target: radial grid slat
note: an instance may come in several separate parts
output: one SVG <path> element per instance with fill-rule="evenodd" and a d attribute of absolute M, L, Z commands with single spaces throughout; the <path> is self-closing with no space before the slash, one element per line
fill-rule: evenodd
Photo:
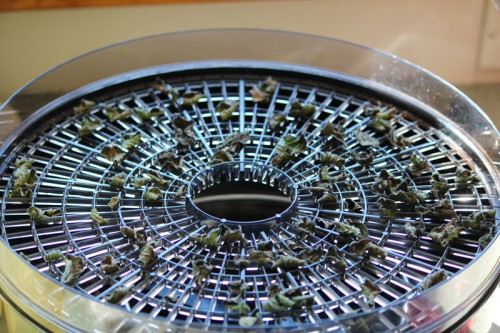
<path fill-rule="evenodd" d="M 479 167 L 460 145 L 410 111 L 382 100 L 368 99 L 324 82 L 316 86 L 274 73 L 276 85 L 264 99 L 256 100 L 251 91 L 268 82 L 266 76 L 247 74 L 218 77 L 174 77 L 160 90 L 157 77 L 149 77 L 127 88 L 109 88 L 82 114 L 72 112 L 80 100 L 54 111 L 62 116 L 26 137 L 3 155 L 0 183 L 2 237 L 13 251 L 24 254 L 36 270 L 61 281 L 67 267 L 62 257 L 69 254 L 83 258 L 85 268 L 68 286 L 102 302 L 110 301 L 109 296 L 124 286 L 129 290 L 116 303 L 128 311 L 188 324 L 237 326 L 240 314 L 223 305 L 233 296 L 228 283 L 243 281 L 249 286 L 238 297 L 259 312 L 264 326 L 271 328 L 330 322 L 365 311 L 391 309 L 393 303 L 422 293 L 422 283 L 431 273 L 442 270 L 451 276 L 473 262 L 481 253 L 480 237 L 487 232 L 498 233 L 498 216 L 485 218 L 489 230 L 462 227 L 459 238 L 442 247 L 431 236 L 431 230 L 456 220 L 458 224 L 475 213 L 499 209 L 484 178 L 486 171 L 478 170 L 477 179 L 465 184 L 457 183 L 457 172 L 462 168 L 474 171 Z M 193 236 L 209 233 L 215 227 L 205 223 L 187 207 L 185 189 L 203 171 L 210 168 L 223 143 L 231 134 L 248 133 L 248 142 L 228 153 L 242 165 L 274 165 L 290 177 L 297 191 L 297 201 L 292 216 L 267 230 L 245 233 L 247 242 L 223 243 L 214 248 L 193 241 Z M 407 181 L 408 188 L 426 193 L 425 198 L 413 206 L 395 198 L 397 209 L 393 217 L 381 212 L 380 200 L 389 197 L 376 187 L 384 172 Z M 244 269 L 237 262 L 267 241 L 271 242 L 274 260 L 283 255 L 301 256 L 307 249 L 320 251 L 316 261 L 306 261 L 292 269 L 252 262 Z M 312 297 L 312 304 L 298 309 L 289 308 L 276 312 L 265 311 L 263 304 L 271 298 L 268 291 L 274 287 L 297 290 Z M 323 166 L 319 157 L 328 151 L 343 162 L 328 167 L 326 176 L 333 180 L 330 190 L 335 202 L 321 203 L 311 189 L 321 183 Z M 365 237 L 347 235 L 340 225 L 359 222 L 367 231 L 366 239 L 383 250 L 384 255 L 355 254 L 352 243 Z M 412 328 L 415 320 L 398 309 L 381 314 L 376 329 L 405 331 Z M 33 159 L 37 180 L 21 190 L 31 193 L 22 197 L 15 187 L 18 159 Z M 306 139 L 306 147 L 284 164 L 274 163 L 284 137 Z M 441 217 L 418 212 L 415 206 L 429 207 L 445 199 L 457 215 Z M 374 126 L 377 112 L 395 112 L 386 120 L 392 130 L 381 131 Z M 31 207 L 62 210 L 57 214 L 41 218 L 31 217 L 26 212 Z M 449 188 L 440 198 L 428 193 L 436 190 L 433 176 L 445 179 Z M 343 131 L 343 139 L 336 143 L 322 131 L 330 124 Z M 118 161 L 109 160 L 102 152 L 114 146 L 125 155 Z M 367 280 L 379 286 L 378 294 L 372 299 L 363 292 Z M 428 165 L 416 174 L 410 167 L 414 158 L 427 159 Z M 423 221 L 423 228 L 415 238 L 408 235 L 407 225 Z M 199 279 L 194 262 L 204 262 L 210 266 L 209 273 Z M 232 114 L 223 122 L 220 107 L 224 102 L 235 106 Z M 360 132 L 376 138 L 378 147 L 368 147 L 358 136 Z M 141 135 L 134 147 L 121 147 L 126 136 Z M 182 163 L 176 165 L 165 163 L 165 152 L 182 158 Z M 116 266 L 113 271 L 104 271 L 102 261 L 111 255 Z M 80 135 L 85 126 L 84 119 L 99 124 L 87 135 Z M 184 130 L 190 131 L 190 144 L 183 146 L 177 140 Z M 110 119 L 111 109 L 131 113 L 120 119 Z M 297 104 L 314 110 L 305 117 L 297 115 Z M 150 245 L 154 253 L 149 262 L 144 263 L 143 250 Z M 346 262 L 341 270 L 330 254 L 332 250 Z M 373 155 L 369 164 L 355 157 L 361 152 Z M 196 102 L 186 102 L 185 95 L 197 92 L 201 94 Z M 300 226 L 303 221 L 312 221 L 316 227 L 308 231 Z M 146 197 L 153 186 L 160 193 L 153 199 Z M 52 260 L 46 255 L 61 250 L 61 257 Z M 187 130 L 178 127 L 179 119 L 191 124 Z M 121 185 L 112 184 L 112 179 L 123 176 Z M 147 118 L 141 112 L 159 112 Z M 162 185 L 150 175 L 163 179 Z M 274 124 L 276 114 L 282 123 Z M 353 326 L 364 324 L 353 319 Z M 136 182 L 146 176 L 143 184 Z"/>

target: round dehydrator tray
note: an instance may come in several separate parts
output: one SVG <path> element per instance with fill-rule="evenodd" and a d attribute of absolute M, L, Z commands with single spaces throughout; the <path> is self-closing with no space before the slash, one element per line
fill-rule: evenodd
<path fill-rule="evenodd" d="M 498 131 L 473 103 L 448 84 L 417 66 L 377 51 L 325 38 L 282 32 L 247 30 L 214 30 L 161 35 L 112 46 L 64 64 L 27 85 L 7 104 L 25 119 L 5 140 L 0 149 L 1 243 L 1 293 L 42 328 L 53 330 L 80 330 L 117 332 L 254 330 L 386 332 L 452 328 L 494 288 L 499 273 Z M 188 52 L 192 46 L 201 51 L 196 56 Z"/>

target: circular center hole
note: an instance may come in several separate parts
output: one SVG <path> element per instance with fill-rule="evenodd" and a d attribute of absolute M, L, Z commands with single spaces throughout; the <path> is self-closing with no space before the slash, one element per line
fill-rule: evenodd
<path fill-rule="evenodd" d="M 290 219 L 295 210 L 298 199 L 298 188 L 287 174 L 278 169 L 251 161 L 221 163 L 210 167 L 200 172 L 191 180 L 186 197 L 186 206 L 190 214 L 198 219 L 202 223 L 209 225 L 215 225 L 220 222 L 233 227 L 242 227 L 245 232 L 260 232 L 268 229 L 286 219 Z"/>
<path fill-rule="evenodd" d="M 194 203 L 198 208 L 212 216 L 222 219 L 237 221 L 256 221 L 270 218 L 285 211 L 292 203 L 292 199 L 279 190 L 266 184 L 244 181 L 233 182 L 231 181 L 215 184 L 203 190 L 197 194 Z"/>

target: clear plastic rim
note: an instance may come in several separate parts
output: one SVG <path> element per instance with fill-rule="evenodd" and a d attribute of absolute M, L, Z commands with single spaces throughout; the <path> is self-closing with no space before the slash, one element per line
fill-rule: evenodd
<path fill-rule="evenodd" d="M 295 59 L 280 59 L 276 57 L 275 61 L 282 61 L 324 68 L 371 80 L 385 86 L 389 89 L 394 89 L 442 113 L 452 121 L 462 126 L 463 132 L 477 143 L 479 148 L 492 164 L 487 166 L 492 171 L 499 170 L 493 166 L 499 163 L 498 153 L 499 137 L 498 131 L 484 113 L 469 99 L 448 83 L 429 72 L 406 61 L 380 51 L 357 45 L 323 37 L 278 31 L 265 31 L 245 29 L 233 30 L 220 29 L 207 31 L 193 31 L 165 34 L 142 38 L 110 46 L 73 59 L 41 75 L 26 85 L 8 99 L 2 107 L 20 105 L 19 110 L 23 112 L 33 113 L 48 103 L 44 89 L 47 80 L 53 83 L 61 74 L 64 78 L 69 73 L 61 73 L 68 70 L 71 72 L 75 64 L 79 66 L 78 62 L 97 55 L 108 57 L 108 51 L 113 50 L 119 52 L 122 47 L 134 47 L 143 42 L 158 39 L 179 36 L 183 37 L 209 33 L 221 34 L 270 34 L 276 36 L 285 36 L 297 38 L 295 49 L 300 50 L 301 41 L 309 40 L 309 45 L 321 41 L 342 52 L 343 47 L 348 55 L 354 50 L 370 54 L 371 61 L 377 63 L 379 68 L 389 64 L 403 73 L 405 79 L 413 79 L 413 84 L 401 84 L 397 77 L 380 75 L 384 72 L 371 67 L 354 69 L 346 72 L 344 66 L 336 70 L 334 64 L 324 66 L 324 59 L 317 64 L 310 59 L 302 61 Z M 498 241 L 492 243 L 487 252 L 475 262 L 477 267 L 480 261 L 484 264 L 496 261 L 494 255 L 500 249 Z M 441 288 L 435 288 L 412 300 L 413 302 L 437 300 Z M 495 267 L 487 274 L 483 272 L 484 281 L 492 280 L 498 272 L 498 260 L 495 273 Z M 36 104 L 25 105 L 28 98 L 38 94 L 43 97 L 38 100 L 39 108 Z M 465 272 L 461 272 L 454 279 L 455 288 L 463 282 L 458 279 L 470 281 L 463 276 Z M 428 87 L 439 87 L 438 91 L 441 99 L 435 100 L 435 90 L 429 96 Z M 98 77 L 86 78 L 89 83 L 106 78 L 107 72 Z M 52 96 L 51 102 L 69 92 L 72 88 L 68 92 L 64 91 Z M 448 318 L 444 317 L 440 320 L 431 322 L 427 327 L 439 325 L 436 322 L 443 322 Z M 449 306 L 444 308 L 444 313 L 451 315 L 453 311 Z M 479 277 L 473 275 L 469 266 L 468 272 L 472 281 Z M 22 286 L 10 280 L 11 285 L 22 290 Z M 152 63 L 147 66 L 140 64 L 140 68 L 156 65 Z M 474 295 L 470 294 L 467 299 L 475 299 Z M 118 313 L 128 314 L 118 308 Z M 454 112 L 457 109 L 463 109 L 461 113 Z M 270 60 L 263 55 L 261 60 Z M 442 106 L 453 106 L 451 110 L 447 108 Z M 77 80 L 75 85 L 84 83 Z M 454 310 L 465 305 L 459 304 Z M 324 50 L 326 55 L 330 54 L 328 50 Z M 477 289 L 485 288 L 484 284 Z M 464 113 L 467 117 L 463 118 Z"/>

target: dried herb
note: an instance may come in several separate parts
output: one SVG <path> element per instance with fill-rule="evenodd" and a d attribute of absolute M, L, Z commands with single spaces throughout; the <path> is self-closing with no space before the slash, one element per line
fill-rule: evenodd
<path fill-rule="evenodd" d="M 331 183 L 338 183 L 350 179 L 350 177 L 349 173 L 344 170 L 343 170 L 336 176 L 331 177 Z"/>
<path fill-rule="evenodd" d="M 189 237 L 191 241 L 195 242 L 201 245 L 212 248 L 216 248 L 219 244 L 219 242 L 220 228 L 216 228 L 211 230 L 208 234 L 196 234 Z"/>
<path fill-rule="evenodd" d="M 310 187 L 309 190 L 316 198 L 322 195 L 326 192 L 332 191 L 333 189 L 332 185 L 328 182 L 316 182 L 318 183 L 313 183 L 313 186 Z"/>
<path fill-rule="evenodd" d="M 128 151 L 134 149 L 140 143 L 141 139 L 141 134 L 136 132 L 132 132 L 134 133 L 128 133 L 124 135 L 123 140 L 124 140 L 121 145 L 121 149 L 122 148 Z"/>
<path fill-rule="evenodd" d="M 268 295 L 268 297 L 273 297 L 277 294 L 282 291 L 282 288 L 277 284 L 272 284 L 267 287 Z"/>
<path fill-rule="evenodd" d="M 369 126 L 375 131 L 379 133 L 386 133 L 391 131 L 392 127 L 391 122 L 382 118 L 375 117 L 370 123 Z"/>
<path fill-rule="evenodd" d="M 159 185 L 169 185 L 170 183 L 170 181 L 163 178 L 163 176 L 158 172 L 153 171 L 149 171 L 146 175 L 148 177 L 155 183 Z"/>
<path fill-rule="evenodd" d="M 349 248 L 352 253 L 356 255 L 361 256 L 365 254 L 366 253 L 370 256 L 378 256 L 382 258 L 386 257 L 387 253 L 384 249 L 375 244 L 370 240 L 365 238 L 357 241 L 354 241 L 349 244 Z"/>
<path fill-rule="evenodd" d="M 472 171 L 461 166 L 457 166 L 456 173 L 457 177 L 454 181 L 458 184 L 464 184 L 473 183 L 479 181 L 479 179 Z"/>
<path fill-rule="evenodd" d="M 14 187 L 18 188 L 19 187 L 33 187 L 36 183 L 38 179 L 37 173 L 35 169 L 29 169 L 26 173 L 22 175 L 18 178 L 14 180 Z"/>
<path fill-rule="evenodd" d="M 344 131 L 343 122 L 341 122 L 335 125 L 331 122 L 327 122 L 322 128 L 320 134 L 324 137 L 328 137 L 332 136 L 336 138 L 340 143 L 343 143 L 344 139 Z"/>
<path fill-rule="evenodd" d="M 106 296 L 105 299 L 106 302 L 114 304 L 118 303 L 129 293 L 131 288 L 129 287 L 121 287 L 113 290 L 110 295 Z"/>
<path fill-rule="evenodd" d="M 296 269 L 299 267 L 303 266 L 306 262 L 305 260 L 298 259 L 298 258 L 286 255 L 280 255 L 277 260 L 273 263 L 272 267 L 273 269 L 278 268 L 285 271 Z"/>
<path fill-rule="evenodd" d="M 113 107 L 106 105 L 103 106 L 104 112 L 110 122 L 114 122 L 119 120 L 123 120 L 133 114 L 133 111 L 128 109 L 126 110 L 122 110 L 117 107 Z"/>
<path fill-rule="evenodd" d="M 65 264 L 65 269 L 61 278 L 61 283 L 69 284 L 73 282 L 84 270 L 84 261 L 83 257 L 69 254 L 66 254 L 63 259 Z"/>
<path fill-rule="evenodd" d="M 181 115 L 177 115 L 172 118 L 171 123 L 174 129 L 182 131 L 182 132 L 187 131 L 191 131 L 195 123 L 194 120 L 189 120 Z"/>
<path fill-rule="evenodd" d="M 397 187 L 402 181 L 393 175 L 387 170 L 383 169 L 375 179 L 375 183 L 371 186 L 371 190 L 380 194 L 389 195 L 397 190 Z"/>
<path fill-rule="evenodd" d="M 257 244 L 257 249 L 260 251 L 272 251 L 273 249 L 273 242 L 271 241 L 262 241 Z"/>
<path fill-rule="evenodd" d="M 337 247 L 333 246 L 329 247 L 331 248 L 328 248 L 326 256 L 326 259 L 345 259 L 344 255 L 337 250 Z"/>
<path fill-rule="evenodd" d="M 179 156 L 172 151 L 168 150 L 159 154 L 156 159 L 157 163 L 159 164 L 161 168 L 176 173 L 181 171 L 182 167 L 182 156 Z"/>
<path fill-rule="evenodd" d="M 434 242 L 442 247 L 445 247 L 456 238 L 459 237 L 460 233 L 463 229 L 463 228 L 457 225 L 457 218 L 453 218 L 448 222 L 432 229 L 429 234 L 429 236 Z"/>
<path fill-rule="evenodd" d="M 304 104 L 299 101 L 300 100 L 293 100 L 290 104 L 290 109 L 289 114 L 294 117 L 299 118 L 308 118 L 312 116 L 316 111 L 317 109 L 315 105 L 310 103 Z"/>
<path fill-rule="evenodd" d="M 132 181 L 134 186 L 134 188 L 139 188 L 145 185 L 150 179 L 147 175 L 141 175 L 143 176 L 139 176 L 135 177 Z"/>
<path fill-rule="evenodd" d="M 268 102 L 271 94 L 273 94 L 275 90 L 277 85 L 277 81 L 273 80 L 272 77 L 267 77 L 265 81 L 262 82 L 259 86 L 255 85 L 253 87 L 250 91 L 250 93 L 252 97 L 253 102 Z"/>
<path fill-rule="evenodd" d="M 223 302 L 223 305 L 232 311 L 239 312 L 237 313 L 243 314 L 248 312 L 251 310 L 245 300 L 240 299 L 240 297 L 236 297 L 234 298 L 230 298 Z"/>
<path fill-rule="evenodd" d="M 78 130 L 79 136 L 83 137 L 88 135 L 101 126 L 101 122 L 97 119 L 95 120 L 91 120 L 87 118 L 83 118 L 81 126 Z"/>
<path fill-rule="evenodd" d="M 290 309 L 295 303 L 293 300 L 280 294 L 276 294 L 271 298 L 267 300 L 262 303 L 262 307 L 264 311 L 273 312 L 281 312 Z"/>
<path fill-rule="evenodd" d="M 346 269 L 347 269 L 348 265 L 343 255 L 339 253 L 335 247 L 330 247 L 327 252 L 326 257 L 326 259 L 329 259 L 333 261 L 334 267 L 344 275 Z"/>
<path fill-rule="evenodd" d="M 389 120 L 393 119 L 393 118 L 396 113 L 396 109 L 395 107 L 391 107 L 383 108 L 379 105 L 377 106 L 373 106 L 366 109 L 365 110 L 366 114 L 378 119 Z"/>
<path fill-rule="evenodd" d="M 226 137 L 225 138 L 223 142 L 217 146 L 217 149 L 224 149 L 228 148 L 233 152 L 237 152 L 241 150 L 248 142 L 250 140 L 250 136 L 248 132 L 244 131 L 246 132 L 236 132 L 231 134 Z"/>
<path fill-rule="evenodd" d="M 422 219 L 419 219 L 413 223 L 409 221 L 405 223 L 405 224 L 404 228 L 408 238 L 412 239 L 416 239 L 425 232 L 425 225 Z"/>
<path fill-rule="evenodd" d="M 31 207 L 27 209 L 27 213 L 32 219 L 37 220 L 44 220 L 50 217 L 58 216 L 62 214 L 62 213 L 61 209 L 51 209 L 43 210 L 34 206 L 31 206 Z"/>
<path fill-rule="evenodd" d="M 411 163 L 408 168 L 409 173 L 413 176 L 415 177 L 419 177 L 423 171 L 428 170 L 430 169 L 430 165 L 428 161 L 425 157 L 419 157 L 415 154 L 413 154 L 410 158 Z"/>
<path fill-rule="evenodd" d="M 174 194 L 174 199 L 176 200 L 180 200 L 187 192 L 188 187 L 187 186 L 186 184 L 182 184 Z"/>
<path fill-rule="evenodd" d="M 331 203 L 333 204 L 337 203 L 337 198 L 333 193 L 325 191 L 322 196 L 317 199 L 317 202 L 323 204 Z"/>
<path fill-rule="evenodd" d="M 378 207 L 382 215 L 383 215 L 391 219 L 396 217 L 397 209 L 397 205 L 395 201 L 391 199 L 387 199 L 382 197 L 378 199 Z"/>
<path fill-rule="evenodd" d="M 440 218 L 449 218 L 456 217 L 456 214 L 452 207 L 451 202 L 447 199 L 442 199 L 433 205 L 429 206 L 416 206 L 415 211 L 420 214 L 425 215 L 432 216 Z"/>
<path fill-rule="evenodd" d="M 108 255 L 105 255 L 101 261 L 101 271 L 107 274 L 111 274 L 119 270 L 119 260 L 114 259 L 111 255 L 107 254 Z"/>
<path fill-rule="evenodd" d="M 348 198 L 344 200 L 345 205 L 349 211 L 357 213 L 361 213 L 363 211 L 363 207 L 361 207 L 358 203 L 353 200 L 349 198 Z"/>
<path fill-rule="evenodd" d="M 484 249 L 493 239 L 494 235 L 493 233 L 489 233 L 480 237 L 478 241 L 479 246 Z"/>
<path fill-rule="evenodd" d="M 216 107 L 216 112 L 220 113 L 219 114 L 219 117 L 221 121 L 225 121 L 231 118 L 238 105 L 238 101 L 234 101 L 230 102 L 222 101 Z"/>
<path fill-rule="evenodd" d="M 37 173 L 34 168 L 30 168 L 34 160 L 18 159 L 15 163 L 17 168 L 13 174 L 14 178 L 14 189 L 24 187 L 33 187 L 36 183 L 38 179 Z"/>
<path fill-rule="evenodd" d="M 234 160 L 234 159 L 231 153 L 231 149 L 228 147 L 224 147 L 226 148 L 220 149 L 215 151 L 211 159 L 208 164 L 209 165 L 213 165 L 225 162 L 230 162 Z"/>
<path fill-rule="evenodd" d="M 323 228 L 328 229 L 332 226 L 333 226 L 333 222 L 335 222 L 336 221 L 332 221 L 321 218 L 316 218 L 315 220 L 317 225 L 323 226 Z"/>
<path fill-rule="evenodd" d="M 297 259 L 304 261 L 307 263 L 311 264 L 317 262 L 321 260 L 323 254 L 323 250 L 319 247 L 314 248 L 306 249 L 302 251 L 297 255 Z"/>
<path fill-rule="evenodd" d="M 172 125 L 175 131 L 175 135 L 174 136 L 178 144 L 178 147 L 182 149 L 192 146 L 195 142 L 195 135 L 193 130 L 194 122 L 193 120 L 189 120 L 180 115 L 178 115 L 172 119 Z"/>
<path fill-rule="evenodd" d="M 294 225 L 299 231 L 307 234 L 314 233 L 316 229 L 316 223 L 308 217 L 300 217 L 294 224 Z"/>
<path fill-rule="evenodd" d="M 174 137 L 177 143 L 177 148 L 182 150 L 192 146 L 196 141 L 194 134 L 194 132 L 188 132 L 190 131 L 183 132 L 179 130 L 176 130 Z"/>
<path fill-rule="evenodd" d="M 44 259 L 47 261 L 53 261 L 58 260 L 63 258 L 63 253 L 59 250 L 53 250 L 48 252 L 44 255 Z"/>
<path fill-rule="evenodd" d="M 172 303 L 176 303 L 178 301 L 179 297 L 178 295 L 173 295 L 169 296 L 167 295 L 163 297 L 163 301 Z"/>
<path fill-rule="evenodd" d="M 118 146 L 112 145 L 106 145 L 102 147 L 101 151 L 101 155 L 103 155 L 108 160 L 112 162 L 118 162 L 122 161 L 125 155 Z"/>
<path fill-rule="evenodd" d="M 112 186 L 120 188 L 124 186 L 125 183 L 126 173 L 122 172 L 120 173 L 115 175 L 109 179 L 109 182 Z"/>
<path fill-rule="evenodd" d="M 392 128 L 389 132 L 387 136 L 389 141 L 392 145 L 394 147 L 400 149 L 402 149 L 408 146 L 412 143 L 411 139 L 405 137 L 401 135 L 397 135 L 394 128 Z"/>
<path fill-rule="evenodd" d="M 343 222 L 332 222 L 331 224 L 335 226 L 336 230 L 342 235 L 346 237 L 352 237 L 356 239 L 363 238 L 365 238 L 364 233 L 364 229 L 363 232 L 358 227 L 353 225 L 354 224 Z"/>
<path fill-rule="evenodd" d="M 273 252 L 269 251 L 250 250 L 249 252 L 248 250 L 248 255 L 250 260 L 258 264 L 263 265 L 273 263 L 274 259 L 274 255 Z"/>
<path fill-rule="evenodd" d="M 362 147 L 368 148 L 375 147 L 373 148 L 379 147 L 379 141 L 375 138 L 368 134 L 358 129 L 355 133 L 355 136 L 359 143 Z"/>
<path fill-rule="evenodd" d="M 424 201 L 427 195 L 425 192 L 414 189 L 409 189 L 407 179 L 398 184 L 392 193 L 389 194 L 389 198 L 395 201 L 400 201 L 410 205 L 414 206 Z"/>
<path fill-rule="evenodd" d="M 103 217 L 98 213 L 97 209 L 93 208 L 90 214 L 90 216 L 94 222 L 96 222 L 100 225 L 108 224 L 109 222 L 109 220 Z"/>
<path fill-rule="evenodd" d="M 307 148 L 307 142 L 304 135 L 301 134 L 297 136 L 289 135 L 284 136 L 281 142 L 282 146 L 281 150 L 282 149 L 286 149 L 289 153 L 294 154 L 302 152 L 306 150 Z"/>
<path fill-rule="evenodd" d="M 124 237 L 131 239 L 137 240 L 139 244 L 146 244 L 147 240 L 147 235 L 145 231 L 146 230 L 135 230 L 134 228 L 127 226 L 120 226 L 120 230 Z"/>
<path fill-rule="evenodd" d="M 160 189 L 157 187 L 147 187 L 145 191 L 143 196 L 145 200 L 152 201 L 158 200 L 162 197 L 162 193 Z"/>
<path fill-rule="evenodd" d="M 13 174 L 14 178 L 20 178 L 27 173 L 28 173 L 31 167 L 34 162 L 34 160 L 30 159 L 17 159 L 15 162 L 16 169 Z"/>
<path fill-rule="evenodd" d="M 155 243 L 154 241 L 150 241 L 144 245 L 141 250 L 137 261 L 138 265 L 144 268 L 150 264 L 152 263 L 152 262 L 156 257 L 156 255 L 154 249 Z"/>
<path fill-rule="evenodd" d="M 359 221 L 354 220 L 346 219 L 346 222 L 360 230 L 360 236 L 357 237 L 362 238 L 368 238 L 369 234 L 368 230 L 365 224 Z"/>
<path fill-rule="evenodd" d="M 89 110 L 94 106 L 96 105 L 96 103 L 90 100 L 85 99 L 81 99 L 80 104 L 77 106 L 73 108 L 75 115 L 79 115 L 85 113 Z"/>
<path fill-rule="evenodd" d="M 368 150 L 370 151 L 351 151 L 351 156 L 354 161 L 362 165 L 370 165 L 372 162 L 375 156 L 372 150 Z"/>
<path fill-rule="evenodd" d="M 307 149 L 307 142 L 303 134 L 296 136 L 291 135 L 287 135 L 283 137 L 276 147 L 276 155 L 271 162 L 272 166 L 277 166 L 288 162 L 292 156 L 297 154 Z"/>
<path fill-rule="evenodd" d="M 108 207 L 111 209 L 115 209 L 119 203 L 119 197 L 117 196 L 113 196 L 108 203 Z"/>
<path fill-rule="evenodd" d="M 152 108 L 144 109 L 140 108 L 136 108 L 132 111 L 143 121 L 150 120 L 154 117 L 158 117 L 164 115 L 164 110 L 161 109 L 157 107 L 153 107 Z"/>
<path fill-rule="evenodd" d="M 432 273 L 424 280 L 422 282 L 421 286 L 423 290 L 429 289 L 431 287 L 445 280 L 449 277 L 447 273 L 443 270 L 439 270 Z"/>
<path fill-rule="evenodd" d="M 428 195 L 428 193 L 414 188 L 410 188 L 412 189 L 409 189 L 409 193 L 414 196 L 415 196 L 418 201 L 420 202 L 424 202 Z"/>
<path fill-rule="evenodd" d="M 182 96 L 181 100 L 181 104 L 186 107 L 188 107 L 193 106 L 193 105 L 198 103 L 200 99 L 204 97 L 205 96 L 201 93 L 197 91 L 186 91 Z"/>
<path fill-rule="evenodd" d="M 269 128 L 272 130 L 276 130 L 281 128 L 285 126 L 284 125 L 286 121 L 286 117 L 284 113 L 276 112 L 277 113 L 273 113 L 269 120 Z"/>
<path fill-rule="evenodd" d="M 231 294 L 236 295 L 239 297 L 241 297 L 245 291 L 249 289 L 249 286 L 242 280 L 236 280 L 229 283 L 228 284 L 228 288 L 231 293 Z"/>
<path fill-rule="evenodd" d="M 328 152 L 325 153 L 321 152 L 319 156 L 320 162 L 324 165 L 329 166 L 334 165 L 340 168 L 345 165 L 345 159 L 341 157 L 338 155 Z"/>
<path fill-rule="evenodd" d="M 174 88 L 169 84 L 166 84 L 163 79 L 157 78 L 155 83 L 152 86 L 152 88 L 157 90 L 164 94 L 168 95 L 169 98 L 174 101 L 180 96 L 178 89 Z"/>
<path fill-rule="evenodd" d="M 120 226 L 120 230 L 124 236 L 124 237 L 129 238 L 134 238 L 136 234 L 135 233 L 134 228 L 127 226 Z"/>
<path fill-rule="evenodd" d="M 365 113 L 372 117 L 372 121 L 370 125 L 372 128 L 378 132 L 384 133 L 391 130 L 392 126 L 391 127 L 390 120 L 395 116 L 396 110 L 393 106 L 387 109 L 383 109 L 380 104 L 377 106 L 369 106 L 365 108 Z"/>
<path fill-rule="evenodd" d="M 208 277 L 210 273 L 213 268 L 212 266 L 207 264 L 203 259 L 199 259 L 192 262 L 193 274 L 196 278 L 195 282 L 196 281 L 197 285 L 201 285 L 204 279 Z"/>
<path fill-rule="evenodd" d="M 299 241 L 299 239 L 294 237 L 293 239 L 290 239 L 286 241 L 286 246 L 294 253 L 299 253 L 305 250 L 309 249 L 309 247 L 302 242 Z M 285 251 L 285 253 L 289 253 L 289 251 Z"/>
<path fill-rule="evenodd" d="M 245 269 L 250 266 L 251 262 L 250 261 L 248 258 L 243 256 L 243 257 L 240 256 L 234 260 L 234 264 L 240 268 L 241 269 Z"/>
<path fill-rule="evenodd" d="M 9 193 L 8 197 L 11 198 L 20 198 L 24 200 L 22 201 L 26 201 L 32 198 L 32 190 L 30 189 L 25 189 L 18 187 L 13 187 Z"/>
<path fill-rule="evenodd" d="M 324 166 L 320 168 L 318 172 L 318 177 L 320 182 L 329 182 L 330 180 L 329 170 L 328 166 Z"/>
<path fill-rule="evenodd" d="M 138 244 L 142 246 L 147 243 L 147 235 L 145 230 L 136 230 L 135 233 L 137 241 Z"/>
<path fill-rule="evenodd" d="M 381 291 L 380 287 L 379 287 L 368 279 L 365 279 L 365 281 L 361 286 L 362 290 L 362 294 L 363 294 L 366 300 L 369 305 L 373 305 L 374 303 L 374 299 L 379 295 Z"/>
<path fill-rule="evenodd" d="M 247 241 L 243 235 L 241 226 L 238 226 L 238 229 L 232 229 L 224 225 L 222 227 L 222 233 L 220 239 L 224 242 L 228 244 L 231 244 L 238 241 L 243 245 L 246 245 Z"/>
<path fill-rule="evenodd" d="M 289 289 L 280 291 L 269 297 L 270 298 L 262 303 L 262 310 L 270 312 L 281 312 L 286 311 L 292 309 L 300 308 L 304 306 L 311 306 L 314 300 L 313 296 L 309 295 L 303 295 L 299 288 Z"/>
<path fill-rule="evenodd" d="M 434 198 L 440 199 L 444 197 L 446 193 L 448 193 L 450 186 L 448 185 L 447 180 L 436 173 L 434 173 L 433 175 L 432 173 L 430 184 L 431 182 L 431 192 Z"/>
<path fill-rule="evenodd" d="M 494 222 L 488 222 L 489 219 L 495 219 L 496 210 L 492 209 L 488 210 L 472 212 L 469 216 L 460 218 L 459 224 L 464 227 L 470 229 L 478 230 L 491 228 Z"/>

